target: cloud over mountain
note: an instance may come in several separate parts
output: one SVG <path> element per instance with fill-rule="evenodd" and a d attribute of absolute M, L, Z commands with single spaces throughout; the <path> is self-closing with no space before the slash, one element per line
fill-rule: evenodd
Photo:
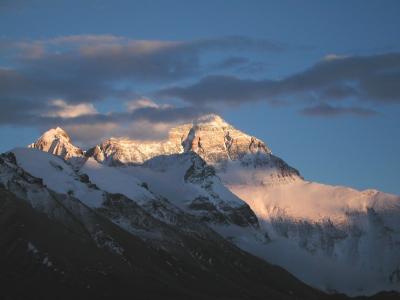
<path fill-rule="evenodd" d="M 139 119 L 151 122 L 165 122 L 165 119 L 174 120 L 189 119 L 209 109 L 200 109 L 185 105 L 177 107 L 165 106 L 136 107 L 139 109 L 125 111 L 115 108 L 134 99 L 143 98 L 137 91 L 138 87 L 149 86 L 150 91 L 155 84 L 178 81 L 201 75 L 208 70 L 219 70 L 251 64 L 251 60 L 243 58 L 222 58 L 212 63 L 202 61 L 202 56 L 224 52 L 280 52 L 285 50 L 285 46 L 273 41 L 239 36 L 234 36 L 186 41 L 136 40 L 112 35 L 72 35 L 38 40 L 0 40 L 0 53 L 4 56 L 6 64 L 0 67 L 0 100 L 2 104 L 0 124 L 48 126 L 54 124 L 71 125 L 105 122 L 113 124 L 131 122 Z M 96 105 L 105 101 L 114 103 L 109 111 L 101 113 L 97 112 Z"/>
<path fill-rule="evenodd" d="M 310 116 L 374 116 L 380 105 L 400 104 L 400 53 L 379 54 L 367 56 L 350 56 L 328 55 L 304 71 L 293 73 L 280 79 L 242 76 L 263 70 L 266 64 L 247 57 L 248 53 L 283 53 L 289 46 L 265 39 L 257 39 L 241 36 L 233 36 L 185 41 L 138 40 L 112 35 L 72 35 L 39 40 L 0 40 L 0 52 L 4 57 L 0 70 L 0 100 L 2 107 L 0 118 L 0 125 L 28 125 L 43 128 L 56 125 L 91 128 L 95 131 L 97 124 L 107 124 L 106 128 L 114 134 L 124 134 L 134 127 L 154 127 L 154 136 L 160 136 L 160 128 L 166 128 L 178 121 L 187 121 L 205 113 L 212 112 L 223 107 L 230 107 L 258 101 L 265 101 L 272 104 L 295 105 L 302 114 Z M 103 111 L 97 108 L 105 103 L 109 103 Z M 233 70 L 244 71 L 237 74 Z"/>
<path fill-rule="evenodd" d="M 367 56 L 351 56 L 345 57 L 329 56 L 302 72 L 296 73 L 279 80 L 261 79 L 263 80 L 245 79 L 233 76 L 207 76 L 192 84 L 184 86 L 175 86 L 160 90 L 158 94 L 163 97 L 178 98 L 193 104 L 198 105 L 220 102 L 227 104 L 238 104 L 256 101 L 266 101 L 275 102 L 285 98 L 295 98 L 294 102 L 299 100 L 295 97 L 318 103 L 319 107 L 324 102 L 335 102 L 345 100 L 353 100 L 362 105 L 369 105 L 396 104 L 400 103 L 400 53 L 395 53 Z M 358 114 L 362 111 L 367 112 L 369 108 L 346 109 L 347 113 L 352 111 Z M 325 114 L 326 110 L 313 110 L 313 114 Z"/>

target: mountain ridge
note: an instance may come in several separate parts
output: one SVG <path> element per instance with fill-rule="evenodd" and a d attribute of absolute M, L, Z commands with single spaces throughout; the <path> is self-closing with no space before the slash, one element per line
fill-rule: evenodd
<path fill-rule="evenodd" d="M 51 129 L 43 134 L 37 141 L 29 146 L 67 159 L 87 157 L 92 157 L 101 163 L 113 165 L 141 164 L 155 156 L 177 154 L 194 151 L 209 164 L 217 168 L 224 168 L 227 161 L 243 161 L 243 165 L 264 166 L 272 163 L 271 167 L 282 171 L 282 176 L 300 176 L 299 172 L 291 167 L 278 157 L 273 155 L 271 150 L 264 142 L 253 136 L 248 135 L 230 125 L 219 116 L 214 114 L 209 114 L 196 119 L 191 123 L 183 124 L 170 129 L 167 139 L 159 141 L 146 141 L 127 138 L 110 138 L 99 144 L 85 151 L 74 145 L 66 132 L 62 128 Z M 61 130 L 69 138 L 60 141 L 59 136 L 53 133 Z"/>
<path fill-rule="evenodd" d="M 161 142 L 142 142 L 126 139 L 110 139 L 78 156 L 80 162 L 75 169 L 89 172 L 89 177 L 104 190 L 125 193 L 129 197 L 130 193 L 129 180 L 141 180 L 150 190 L 172 201 L 174 205 L 185 212 L 193 215 L 240 248 L 265 260 L 282 266 L 309 284 L 322 290 L 343 292 L 350 295 L 371 294 L 384 290 L 399 289 L 400 249 L 400 222 L 396 221 L 400 215 L 400 197 L 372 190 L 360 191 L 338 186 L 323 185 L 303 179 L 299 172 L 273 153 L 263 141 L 234 128 L 217 115 L 209 115 L 171 129 L 168 139 Z M 249 206 L 238 209 L 228 203 L 235 198 Z M 189 159 L 197 160 L 194 179 L 187 175 L 192 167 Z M 128 183 L 118 188 L 106 182 L 115 182 L 113 177 Z M 102 172 L 111 170 L 113 175 L 104 177 Z M 74 157 L 65 158 L 60 156 L 75 165 Z"/>

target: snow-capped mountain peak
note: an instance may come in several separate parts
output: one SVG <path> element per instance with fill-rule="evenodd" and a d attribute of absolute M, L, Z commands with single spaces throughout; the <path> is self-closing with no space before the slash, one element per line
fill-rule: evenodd
<path fill-rule="evenodd" d="M 224 170 L 230 167 L 239 167 L 239 169 L 260 168 L 269 170 L 267 179 L 263 174 L 262 182 L 285 182 L 294 178 L 299 178 L 299 172 L 289 166 L 281 159 L 273 155 L 269 147 L 261 140 L 245 133 L 235 128 L 218 115 L 214 114 L 207 114 L 189 123 L 176 126 L 170 130 L 167 139 L 160 141 L 145 141 L 126 138 L 111 138 L 90 149 L 84 154 L 82 150 L 72 144 L 71 138 L 64 130 L 58 127 L 45 132 L 31 147 L 60 156 L 65 159 L 80 157 L 92 157 L 100 163 L 108 165 L 132 165 L 142 164 L 149 159 L 162 155 L 169 155 L 194 152 L 200 156 L 207 164 L 212 165 L 218 170 Z"/>
<path fill-rule="evenodd" d="M 83 151 L 78 147 L 72 144 L 71 138 L 65 130 L 59 127 L 57 127 L 47 131 L 34 143 L 28 146 L 31 148 L 35 148 L 43 151 L 48 152 L 61 157 L 65 159 L 69 159 L 75 157 L 83 157 Z"/>
<path fill-rule="evenodd" d="M 65 130 L 60 127 L 56 126 L 58 127 L 50 129 L 43 134 L 41 138 L 44 139 L 48 140 L 57 139 L 63 139 L 68 142 L 71 142 L 71 139 L 69 135 Z"/>
<path fill-rule="evenodd" d="M 246 134 L 236 129 L 217 115 L 212 114 L 201 117 L 193 122 L 193 124 L 182 143 L 185 152 L 189 151 L 193 151 L 200 155 L 207 163 L 214 165 L 240 159 L 247 154 L 260 152 L 268 154 L 272 153 L 265 143 L 254 137 Z"/>
<path fill-rule="evenodd" d="M 168 138 L 162 141 L 141 141 L 124 138 L 111 138 L 102 143 L 88 152 L 89 156 L 93 152 L 97 160 L 104 163 L 112 165 L 129 164 L 140 164 L 156 156 L 163 155 L 179 154 L 185 152 L 195 152 L 209 164 L 216 166 L 224 164 L 228 161 L 234 161 L 241 160 L 247 155 L 253 155 L 261 153 L 267 157 L 272 154 L 268 146 L 261 140 L 236 129 L 219 116 L 214 114 L 209 114 L 201 117 L 190 123 L 183 124 L 173 128 L 169 131 Z"/>

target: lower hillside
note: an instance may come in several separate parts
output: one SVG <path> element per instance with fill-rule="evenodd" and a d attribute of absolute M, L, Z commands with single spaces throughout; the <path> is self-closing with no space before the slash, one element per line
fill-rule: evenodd
<path fill-rule="evenodd" d="M 114 241 L 123 247 L 124 253 L 98 247 L 79 220 L 71 217 L 68 227 L 61 223 L 50 219 L 46 215 L 35 210 L 27 203 L 1 187 L 0 192 L 0 279 L 2 283 L 2 294 L 5 299 L 29 299 L 33 297 L 41 299 L 70 299 L 74 297 L 82 299 L 267 299 L 326 299 L 324 294 L 303 284 L 281 268 L 270 265 L 227 244 L 222 247 L 210 245 L 205 240 L 204 245 L 197 245 L 199 253 L 204 252 L 213 253 L 209 268 L 198 266 L 192 261 L 175 257 L 161 250 L 150 247 L 139 239 L 121 229 L 99 215 L 97 221 L 102 230 L 113 236 Z"/>

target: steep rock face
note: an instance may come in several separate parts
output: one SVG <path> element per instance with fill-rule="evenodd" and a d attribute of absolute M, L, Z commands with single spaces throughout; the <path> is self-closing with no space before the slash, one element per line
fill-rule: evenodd
<path fill-rule="evenodd" d="M 83 157 L 83 151 L 79 148 L 73 145 L 70 137 L 62 128 L 58 127 L 56 129 L 51 129 L 46 132 L 34 143 L 28 146 L 31 148 L 35 148 L 61 157 L 65 159 L 68 159 L 76 157 Z"/>

